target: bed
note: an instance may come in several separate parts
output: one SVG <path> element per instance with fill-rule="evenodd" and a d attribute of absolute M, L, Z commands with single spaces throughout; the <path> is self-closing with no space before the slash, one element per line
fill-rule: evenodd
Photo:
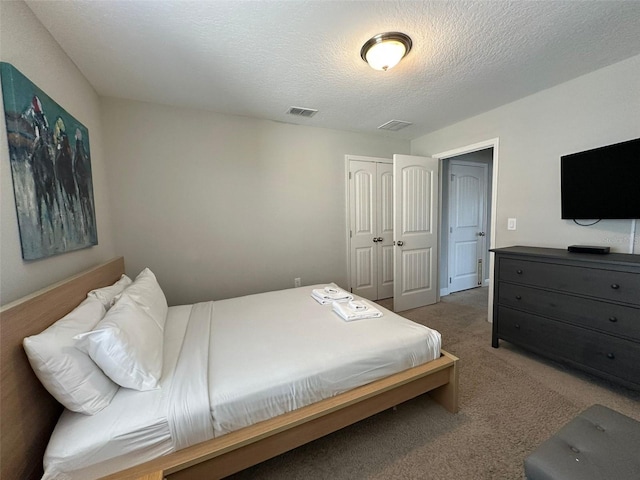
<path fill-rule="evenodd" d="M 224 434 L 115 473 L 106 478 L 118 479 L 161 478 L 177 479 L 190 478 L 222 478 L 346 426 L 426 392 L 452 412 L 457 411 L 458 395 L 457 359 L 443 350 L 437 359 L 385 377 L 248 426 L 233 425 Z M 124 271 L 124 259 L 118 258 L 2 308 L 2 415 L 1 478 L 37 478 L 42 474 L 41 465 L 45 448 L 63 409 L 46 391 L 35 376 L 22 348 L 22 338 L 39 332 L 70 311 L 84 299 L 89 290 L 114 283 Z"/>

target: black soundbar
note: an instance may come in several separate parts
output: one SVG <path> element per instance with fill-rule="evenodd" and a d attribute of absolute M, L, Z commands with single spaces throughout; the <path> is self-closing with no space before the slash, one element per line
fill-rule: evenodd
<path fill-rule="evenodd" d="M 577 245 L 568 246 L 568 251 L 574 253 L 602 254 L 608 254 L 610 251 L 610 247 L 597 246 Z"/>

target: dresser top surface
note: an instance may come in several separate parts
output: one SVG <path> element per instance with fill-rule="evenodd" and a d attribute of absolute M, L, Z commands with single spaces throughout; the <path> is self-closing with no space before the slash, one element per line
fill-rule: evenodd
<path fill-rule="evenodd" d="M 527 256 L 532 257 L 595 263 L 599 263 L 623 265 L 640 266 L 640 255 L 619 253 L 595 254 L 577 253 L 569 252 L 565 249 L 550 248 L 527 246 L 513 246 L 493 249 L 489 251 L 499 254 L 515 254 L 519 256 Z"/>

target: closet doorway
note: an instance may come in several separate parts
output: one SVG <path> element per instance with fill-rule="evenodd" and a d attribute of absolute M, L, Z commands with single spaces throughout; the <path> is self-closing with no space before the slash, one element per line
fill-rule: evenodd
<path fill-rule="evenodd" d="M 372 300 L 393 297 L 396 312 L 436 303 L 438 296 L 439 190 L 439 160 L 435 158 L 395 154 L 392 160 L 377 158 L 346 155 L 345 159 L 347 178 L 347 233 L 349 276 L 349 287 L 353 293 Z"/>
<path fill-rule="evenodd" d="M 351 292 L 373 301 L 393 297 L 393 239 L 393 164 L 392 159 L 347 155 L 348 181 L 348 201 L 349 263 Z"/>

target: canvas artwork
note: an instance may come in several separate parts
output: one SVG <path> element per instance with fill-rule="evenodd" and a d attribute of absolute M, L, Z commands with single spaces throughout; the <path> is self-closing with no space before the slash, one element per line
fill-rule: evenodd
<path fill-rule="evenodd" d="M 32 260 L 97 245 L 97 236 L 88 129 L 10 64 L 2 62 L 0 67 L 9 153 L 23 259 Z"/>

